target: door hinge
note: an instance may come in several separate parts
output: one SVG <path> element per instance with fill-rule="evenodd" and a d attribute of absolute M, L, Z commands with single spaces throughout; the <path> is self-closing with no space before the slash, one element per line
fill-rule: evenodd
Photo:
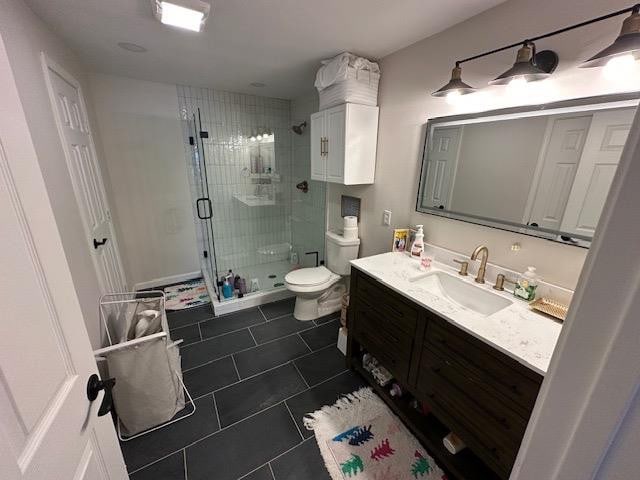
<path fill-rule="evenodd" d="M 195 140 L 193 136 L 189 136 L 189 145 L 193 146 L 194 144 L 195 146 Z"/>
<path fill-rule="evenodd" d="M 208 258 L 208 251 L 206 250 L 204 250 L 203 253 L 204 258 Z"/>

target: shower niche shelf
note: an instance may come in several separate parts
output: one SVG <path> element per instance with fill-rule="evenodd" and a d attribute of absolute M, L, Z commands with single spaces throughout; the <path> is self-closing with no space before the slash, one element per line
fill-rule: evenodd
<path fill-rule="evenodd" d="M 248 194 L 233 194 L 233 198 L 245 205 L 250 207 L 265 206 L 271 206 L 276 205 L 275 199 L 269 199 L 268 196 L 263 196 Z"/>

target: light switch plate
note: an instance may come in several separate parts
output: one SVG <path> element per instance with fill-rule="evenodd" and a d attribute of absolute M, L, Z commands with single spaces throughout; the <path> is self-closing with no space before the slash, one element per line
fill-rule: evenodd
<path fill-rule="evenodd" d="M 390 226 L 391 224 L 391 218 L 392 212 L 389 210 L 384 210 L 383 213 L 383 224 L 386 226 Z"/>

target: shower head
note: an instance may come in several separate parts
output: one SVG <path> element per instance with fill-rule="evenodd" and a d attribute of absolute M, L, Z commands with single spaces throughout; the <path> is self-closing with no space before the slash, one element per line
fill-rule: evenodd
<path fill-rule="evenodd" d="M 295 133 L 301 136 L 306 128 L 308 122 L 304 121 L 298 125 L 293 125 L 291 128 L 291 130 Z"/>

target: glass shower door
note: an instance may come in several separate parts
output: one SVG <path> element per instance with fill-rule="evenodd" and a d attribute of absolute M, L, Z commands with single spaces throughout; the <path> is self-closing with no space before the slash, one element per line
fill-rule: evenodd
<path fill-rule="evenodd" d="M 202 128 L 199 112 L 197 117 L 195 113 L 188 121 L 189 135 L 189 141 L 192 151 L 192 165 L 194 169 L 195 189 L 196 196 L 195 203 L 195 215 L 198 220 L 198 227 L 197 231 L 200 259 L 203 272 L 210 294 L 214 294 L 220 301 L 220 292 L 217 283 L 218 276 L 213 228 L 213 210 L 209 192 L 209 185 L 207 180 L 206 161 L 203 139 L 207 134 Z"/>

